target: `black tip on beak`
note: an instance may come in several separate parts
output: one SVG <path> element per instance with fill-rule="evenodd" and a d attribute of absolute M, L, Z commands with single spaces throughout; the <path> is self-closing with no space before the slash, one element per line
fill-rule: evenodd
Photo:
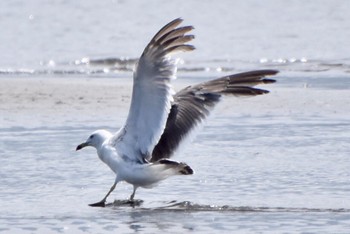
<path fill-rule="evenodd" d="M 81 143 L 83 144 L 79 144 L 76 148 L 76 151 L 80 150 L 88 145 L 85 143 Z"/>

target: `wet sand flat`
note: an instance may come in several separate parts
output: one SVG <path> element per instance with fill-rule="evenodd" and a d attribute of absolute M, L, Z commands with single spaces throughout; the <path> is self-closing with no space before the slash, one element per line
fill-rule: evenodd
<path fill-rule="evenodd" d="M 132 89 L 132 78 L 115 79 L 109 78 L 67 78 L 63 77 L 55 78 L 2 78 L 0 89 L 0 109 L 2 113 L 0 123 L 4 126 L 20 126 L 22 121 L 30 121 L 34 126 L 42 121 L 47 123 L 58 124 L 76 118 L 77 123 L 92 119 L 99 120 L 108 120 L 112 122 L 116 119 L 121 120 L 126 117 L 128 111 Z M 319 89 L 300 87 L 282 87 L 276 84 L 259 87 L 270 90 L 269 94 L 251 98 L 225 98 L 225 102 L 217 108 L 216 114 L 233 116 L 252 115 L 260 116 L 269 115 L 277 115 L 290 117 L 307 116 L 332 116 L 338 118 L 346 118 L 350 112 L 350 93 L 346 90 Z M 191 84 L 198 83 L 195 79 L 184 79 L 178 78 L 174 83 L 174 89 L 179 90 Z"/>

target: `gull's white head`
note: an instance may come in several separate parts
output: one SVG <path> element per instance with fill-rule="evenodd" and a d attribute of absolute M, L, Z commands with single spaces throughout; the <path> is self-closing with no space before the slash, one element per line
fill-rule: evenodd
<path fill-rule="evenodd" d="M 76 149 L 77 151 L 85 147 L 90 146 L 91 146 L 97 149 L 102 146 L 103 143 L 113 135 L 109 132 L 105 130 L 98 130 L 94 132 L 93 132 L 84 143 L 79 144 Z"/>

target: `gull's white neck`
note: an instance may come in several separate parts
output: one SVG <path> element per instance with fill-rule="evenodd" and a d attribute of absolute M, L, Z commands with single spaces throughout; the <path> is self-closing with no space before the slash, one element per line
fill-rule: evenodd
<path fill-rule="evenodd" d="M 117 174 L 118 168 L 121 162 L 120 163 L 121 160 L 116 151 L 115 148 L 110 146 L 109 143 L 110 139 L 108 138 L 98 147 L 96 147 L 97 153 L 101 161 L 102 161 L 107 165 L 108 165 L 113 172 Z"/>

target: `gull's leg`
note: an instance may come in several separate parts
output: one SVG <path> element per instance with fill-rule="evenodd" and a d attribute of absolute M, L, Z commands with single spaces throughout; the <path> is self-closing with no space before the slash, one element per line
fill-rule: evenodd
<path fill-rule="evenodd" d="M 129 201 L 133 201 L 134 199 L 135 193 L 137 188 L 138 187 L 134 185 L 133 188 L 133 192 L 130 197 L 129 200 Z"/>
<path fill-rule="evenodd" d="M 110 189 L 104 198 L 99 202 L 91 204 L 89 204 L 89 206 L 96 207 L 105 207 L 105 203 L 107 198 L 114 189 L 115 189 L 117 182 L 115 182 L 111 187 Z"/>

